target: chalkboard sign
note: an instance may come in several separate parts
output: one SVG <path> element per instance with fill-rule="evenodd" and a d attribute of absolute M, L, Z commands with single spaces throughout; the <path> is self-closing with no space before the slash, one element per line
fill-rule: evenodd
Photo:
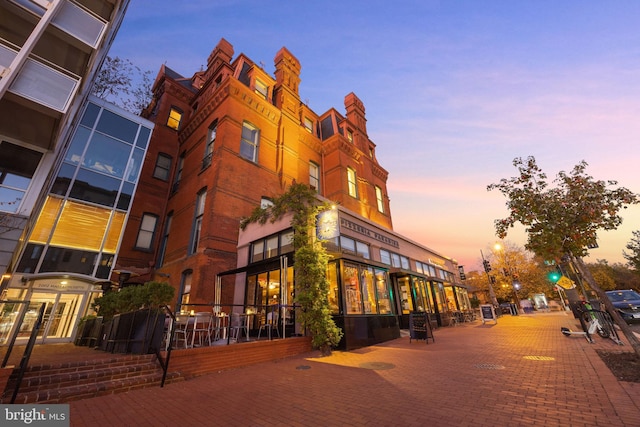
<path fill-rule="evenodd" d="M 435 342 L 429 319 L 428 313 L 424 312 L 411 312 L 409 320 L 410 344 L 412 339 L 419 340 L 425 340 L 426 343 L 428 343 L 428 339 L 432 339 L 433 342 Z"/>
<path fill-rule="evenodd" d="M 497 317 L 493 306 L 489 304 L 482 304 L 484 305 L 480 305 L 481 315 L 481 319 L 483 324 L 487 321 L 494 321 L 497 325 Z"/>

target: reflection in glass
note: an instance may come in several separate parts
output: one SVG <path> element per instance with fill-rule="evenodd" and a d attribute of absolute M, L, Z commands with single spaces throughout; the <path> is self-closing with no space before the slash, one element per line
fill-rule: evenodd
<path fill-rule="evenodd" d="M 84 158 L 83 165 L 94 170 L 110 175 L 122 178 L 128 163 L 131 149 L 130 146 L 105 135 L 95 133 L 90 143 Z"/>
<path fill-rule="evenodd" d="M 121 116 L 115 114 L 107 110 L 103 110 L 102 114 L 100 117 L 96 130 L 132 144 L 134 143 L 139 125 Z"/>
<path fill-rule="evenodd" d="M 80 169 L 71 190 L 69 197 L 90 202 L 96 203 L 107 206 L 113 206 L 120 186 L 121 181 L 116 179 L 82 169 Z"/>

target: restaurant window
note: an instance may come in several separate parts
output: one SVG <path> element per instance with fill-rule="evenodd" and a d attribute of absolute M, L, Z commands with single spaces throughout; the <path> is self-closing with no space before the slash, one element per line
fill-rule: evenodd
<path fill-rule="evenodd" d="M 391 265 L 391 254 L 389 251 L 382 249 L 380 249 L 380 261 L 385 264 L 387 265 Z"/>
<path fill-rule="evenodd" d="M 252 262 L 256 262 L 261 260 L 264 259 L 264 240 L 259 240 L 261 241 L 254 242 L 252 245 Z"/>
<path fill-rule="evenodd" d="M 320 191 L 320 170 L 319 166 L 315 163 L 310 161 L 309 166 L 309 181 L 310 187 L 314 190 L 319 193 Z"/>
<path fill-rule="evenodd" d="M 358 241 L 356 241 L 356 253 L 366 259 L 370 259 L 369 246 L 368 244 Z"/>
<path fill-rule="evenodd" d="M 389 290 L 389 282 L 388 273 L 386 270 L 375 268 L 374 270 L 376 285 L 376 293 L 378 301 L 378 314 L 392 314 L 390 293 Z"/>
<path fill-rule="evenodd" d="M 391 253 L 391 265 L 394 267 L 401 267 L 400 259 L 400 255 L 399 255 L 395 253 Z"/>
<path fill-rule="evenodd" d="M 344 286 L 344 291 L 346 307 L 346 314 L 363 314 L 362 299 L 358 270 L 357 266 L 353 264 L 345 263 L 343 268 Z"/>
<path fill-rule="evenodd" d="M 166 125 L 170 128 L 175 130 L 179 130 L 183 113 L 178 109 L 175 107 L 171 107 Z"/>
<path fill-rule="evenodd" d="M 259 129 L 252 125 L 246 122 L 243 123 L 241 142 L 240 151 L 240 156 L 248 160 L 253 162 L 257 162 L 257 155 L 259 140 Z"/>
<path fill-rule="evenodd" d="M 276 235 L 277 236 L 273 236 L 266 239 L 265 250 L 265 254 L 266 258 L 269 258 L 274 257 L 278 255 L 278 236 Z"/>
<path fill-rule="evenodd" d="M 153 176 L 164 181 L 168 181 L 169 178 L 172 159 L 170 156 L 160 153 L 159 153 L 157 158 Z"/>
<path fill-rule="evenodd" d="M 377 313 L 377 305 L 375 287 L 373 270 L 370 266 L 362 269 L 362 291 L 363 297 L 364 313 L 367 314 Z"/>
<path fill-rule="evenodd" d="M 424 267 L 423 269 L 423 265 L 420 261 L 416 261 L 415 263 L 416 267 L 416 269 L 415 271 L 419 272 L 417 273 L 425 274 Z"/>
<path fill-rule="evenodd" d="M 182 273 L 180 291 L 179 299 L 180 303 L 179 307 L 177 307 L 177 312 L 183 313 L 188 310 L 188 305 L 190 301 L 190 295 L 192 280 L 192 272 L 193 271 L 189 270 Z"/>
<path fill-rule="evenodd" d="M 339 314 L 340 311 L 339 306 L 339 295 L 338 278 L 337 271 L 338 263 L 329 263 L 327 267 L 327 277 L 329 288 L 328 296 L 329 308 L 332 314 Z"/>
<path fill-rule="evenodd" d="M 409 260 L 408 258 L 404 256 L 400 256 L 400 265 L 402 269 L 408 270 L 410 269 L 410 265 Z"/>
<path fill-rule="evenodd" d="M 384 207 L 384 203 L 382 190 L 379 186 L 375 186 L 376 197 L 377 203 L 377 208 L 379 212 L 383 213 L 385 212 Z"/>
<path fill-rule="evenodd" d="M 354 254 L 356 253 L 355 240 L 352 239 L 345 236 L 340 236 L 340 244 L 342 252 Z"/>
<path fill-rule="evenodd" d="M 435 300 L 434 302 L 437 309 L 439 313 L 445 312 L 445 303 L 446 299 L 444 293 L 444 287 L 442 283 L 433 281 L 435 282 L 431 282 L 432 290 L 433 295 Z"/>
<path fill-rule="evenodd" d="M 357 198 L 357 182 L 356 171 L 348 166 L 347 170 L 348 190 L 348 194 L 352 197 Z"/>
<path fill-rule="evenodd" d="M 193 254 L 196 253 L 201 235 L 202 222 L 204 214 L 205 201 L 206 197 L 206 188 L 198 193 L 196 201 L 194 218 L 193 227 L 192 225 L 191 243 L 190 247 L 189 254 Z"/>
<path fill-rule="evenodd" d="M 164 232 L 162 238 L 162 239 L 158 253 L 157 268 L 161 267 L 164 263 L 164 260 L 170 231 L 173 213 L 171 211 L 167 216 L 165 222 Z"/>
<path fill-rule="evenodd" d="M 428 295 L 427 281 L 422 278 L 413 277 L 413 286 L 415 295 L 416 309 L 418 311 L 430 312 L 430 307 Z"/>
<path fill-rule="evenodd" d="M 202 169 L 207 168 L 211 164 L 214 145 L 217 133 L 217 124 L 218 122 L 216 118 L 209 128 L 207 134 L 207 141 L 205 149 L 204 157 L 203 158 Z"/>
<path fill-rule="evenodd" d="M 293 252 L 294 250 L 293 237 L 294 239 L 294 233 L 293 231 L 289 231 L 282 234 L 280 239 L 281 241 L 280 254 L 284 254 L 286 253 Z"/>
<path fill-rule="evenodd" d="M 149 250 L 151 249 L 153 241 L 158 217 L 152 214 L 144 214 L 139 229 L 135 247 L 136 249 Z"/>
<path fill-rule="evenodd" d="M 413 296 L 409 276 L 405 276 L 398 278 L 398 286 L 400 293 L 402 312 L 404 314 L 408 314 L 412 311 L 414 311 L 413 304 Z"/>
<path fill-rule="evenodd" d="M 1 141 L 0 146 L 0 211 L 15 213 L 19 210 L 22 200 L 30 184 L 42 157 L 42 153 L 20 146 L 5 141 Z"/>

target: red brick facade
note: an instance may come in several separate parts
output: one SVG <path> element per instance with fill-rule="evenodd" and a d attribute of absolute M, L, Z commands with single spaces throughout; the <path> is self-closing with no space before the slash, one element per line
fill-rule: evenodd
<path fill-rule="evenodd" d="M 274 56 L 275 75 L 271 76 L 243 54 L 232 60 L 234 49 L 223 38 L 209 56 L 207 68 L 187 80 L 163 65 L 154 86 L 154 98 L 145 115 L 156 124 L 115 269 L 135 271 L 139 282 L 150 280 L 160 271 L 178 289 L 185 271 L 192 272 L 191 303 L 210 303 L 214 298 L 214 279 L 216 274 L 237 267 L 236 249 L 240 219 L 250 214 L 261 201 L 283 193 L 293 181 L 310 184 L 310 162 L 319 167 L 319 194 L 384 227 L 391 229 L 392 223 L 386 187 L 388 173 L 378 163 L 375 156 L 375 145 L 367 136 L 364 104 L 351 92 L 344 99 L 346 116 L 333 109 L 319 115 L 302 102 L 299 93 L 301 64 L 285 47 Z M 144 213 L 158 215 L 152 250 L 144 251 L 134 248 Z M 172 157 L 171 179 L 165 181 L 152 177 L 159 152 Z M 247 145 L 242 146 L 243 124 L 259 134 L 255 158 L 247 159 Z M 193 240 L 198 195 L 201 191 L 206 197 L 197 246 Z M 168 214 L 172 217 L 162 265 L 157 265 Z M 178 130 L 171 129 L 167 124 L 172 107 L 182 113 Z M 347 167 L 356 173 L 357 197 L 350 196 Z M 207 156 L 211 126 L 216 123 L 216 132 L 211 155 Z M 383 210 L 379 211 L 376 186 L 382 195 Z"/>

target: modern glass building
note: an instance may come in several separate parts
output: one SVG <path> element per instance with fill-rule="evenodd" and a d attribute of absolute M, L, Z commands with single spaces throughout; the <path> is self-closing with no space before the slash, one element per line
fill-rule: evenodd
<path fill-rule="evenodd" d="M 13 320 L 21 314 L 19 310 L 26 310 L 25 321 L 20 329 L 28 332 L 42 302 L 46 304 L 44 326 L 41 330 L 41 343 L 69 341 L 75 332 L 76 321 L 90 310 L 91 301 L 102 292 L 103 285 L 110 286 L 110 277 L 153 127 L 153 123 L 91 96 L 87 103 L 58 168 L 43 206 L 28 236 L 26 243 L 2 299 L 13 301 L 29 301 L 29 304 L 4 303 L 1 313 L 2 340 L 8 339 L 13 327 Z"/>

